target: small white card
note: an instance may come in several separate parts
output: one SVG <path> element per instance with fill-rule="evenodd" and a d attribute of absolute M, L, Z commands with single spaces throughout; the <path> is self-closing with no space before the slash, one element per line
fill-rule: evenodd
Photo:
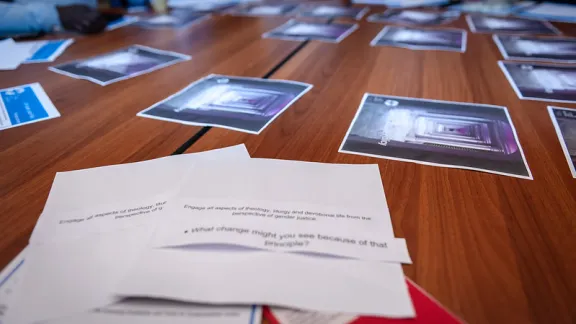
<path fill-rule="evenodd" d="M 34 44 L 23 45 L 23 43 L 17 43 L 12 39 L 6 39 L 4 40 L 0 40 L 0 52 L 2 55 L 0 58 L 0 71 L 5 70 L 14 70 L 18 68 L 24 61 L 30 57 L 35 46 Z"/>

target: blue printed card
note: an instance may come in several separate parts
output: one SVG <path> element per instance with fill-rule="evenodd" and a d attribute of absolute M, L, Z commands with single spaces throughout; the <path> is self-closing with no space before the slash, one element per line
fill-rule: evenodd
<path fill-rule="evenodd" d="M 60 40 L 50 40 L 44 41 L 26 42 L 23 43 L 27 45 L 29 44 L 32 46 L 31 55 L 24 63 L 37 63 L 52 62 L 59 56 L 63 53 L 65 49 L 73 43 L 74 39 L 62 39 Z"/>
<path fill-rule="evenodd" d="M 59 117 L 59 113 L 39 83 L 34 83 L 0 90 L 0 130 L 19 126 L 44 120 Z"/>

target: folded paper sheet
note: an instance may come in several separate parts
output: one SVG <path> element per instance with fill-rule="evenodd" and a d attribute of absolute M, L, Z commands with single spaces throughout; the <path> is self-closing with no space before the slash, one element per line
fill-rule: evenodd
<path fill-rule="evenodd" d="M 394 239 L 390 217 L 377 165 L 342 165 L 259 159 L 252 159 L 229 165 L 225 168 L 205 167 L 181 186 L 181 191 L 163 211 L 164 215 L 150 246 L 140 257 L 117 290 L 119 295 L 139 297 L 159 297 L 185 301 L 215 303 L 270 304 L 332 312 L 344 312 L 399 317 L 410 317 L 414 314 L 399 262 L 409 262 L 409 257 L 402 240 Z M 392 262 L 374 262 L 374 260 L 384 260 Z M 194 183 L 203 183 L 201 188 Z M 161 282 L 153 278 L 164 278 Z"/>
<path fill-rule="evenodd" d="M 262 159 L 251 159 L 222 168 L 217 166 L 205 167 L 182 183 L 180 193 L 175 196 L 169 205 L 161 211 L 165 220 L 160 224 L 152 244 L 157 247 L 209 244 L 229 244 L 269 250 L 314 253 L 361 259 L 411 263 L 404 239 L 394 239 L 390 217 L 377 165 L 345 165 Z M 347 191 L 351 191 L 338 201 L 332 201 L 332 197 Z"/>
<path fill-rule="evenodd" d="M 192 322 L 198 324 L 261 324 L 261 308 L 256 306 L 249 307 L 239 306 L 216 306 L 192 304 L 149 299 L 126 299 L 105 307 L 96 308 L 90 311 L 61 318 L 55 320 L 43 321 L 42 324 L 108 324 L 112 323 L 133 324 L 188 324 Z M 2 320 L 10 310 L 10 304 L 14 291 L 19 290 L 19 286 L 26 256 L 26 249 L 24 249 L 9 265 L 0 272 L 0 323 L 6 323 Z"/>
<path fill-rule="evenodd" d="M 409 318 L 415 315 L 400 264 L 381 262 L 373 262 L 283 253 L 257 251 L 245 252 L 181 250 L 177 249 L 154 249 L 144 253 L 119 287 L 118 292 L 126 296 L 137 296 L 160 297 L 176 300 L 210 303 L 222 303 L 274 305 L 325 312 L 337 312 L 403 318 Z"/>
<path fill-rule="evenodd" d="M 147 161 L 66 172 L 57 173 L 44 209 L 31 237 L 31 243 L 42 243 L 74 237 L 82 237 L 91 233 L 102 233 L 135 226 L 146 223 L 157 214 L 159 207 L 164 206 L 168 198 L 177 193 L 181 182 L 189 173 L 196 163 L 204 163 L 235 162 L 241 159 L 249 159 L 248 153 L 242 144 L 224 149 L 166 157 Z"/>
<path fill-rule="evenodd" d="M 234 147 L 200 153 L 168 157 L 142 162 L 61 173 L 57 175 L 44 210 L 33 233 L 28 251 L 20 289 L 16 291 L 7 322 L 29 323 L 68 316 L 111 304 L 118 301 L 112 291 L 147 243 L 155 227 L 157 211 L 139 207 L 152 205 L 156 208 L 157 199 L 168 199 L 171 190 L 178 187 L 181 178 L 197 165 L 222 161 L 234 162 L 249 158 L 246 148 L 242 145 Z M 110 213 L 106 211 L 111 205 L 115 209 Z"/>

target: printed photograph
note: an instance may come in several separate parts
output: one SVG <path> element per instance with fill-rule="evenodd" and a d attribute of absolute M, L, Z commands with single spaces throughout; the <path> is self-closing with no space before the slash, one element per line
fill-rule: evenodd
<path fill-rule="evenodd" d="M 292 4 L 286 4 L 284 5 L 280 4 L 278 5 L 251 5 L 231 10 L 230 13 L 234 15 L 257 16 L 281 16 L 289 14 L 295 10 L 298 5 Z"/>
<path fill-rule="evenodd" d="M 526 99 L 548 101 L 571 102 L 576 102 L 576 66 L 532 63 L 520 63 L 499 61 L 499 65 L 519 98 Z"/>
<path fill-rule="evenodd" d="M 328 18 L 347 18 L 359 20 L 369 11 L 369 8 L 347 7 L 336 6 L 328 5 L 319 5 L 317 6 L 307 6 L 301 9 L 298 15 L 305 17 Z"/>
<path fill-rule="evenodd" d="M 140 20 L 135 24 L 141 27 L 154 29 L 159 28 L 161 29 L 166 28 L 180 28 L 187 27 L 192 24 L 208 19 L 210 15 L 202 12 L 198 12 L 187 10 L 173 10 L 170 14 L 166 15 L 160 15 Z"/>
<path fill-rule="evenodd" d="M 488 1 L 477 1 L 469 2 L 467 1 L 454 4 L 449 6 L 449 9 L 456 11 L 489 15 L 503 16 L 510 15 L 522 8 L 522 2 L 520 1 L 518 5 L 509 5 L 511 4 L 506 2 Z"/>
<path fill-rule="evenodd" d="M 529 36 L 501 35 L 494 35 L 493 38 L 501 53 L 504 59 L 548 61 L 553 62 L 572 63 L 576 63 L 576 38 L 557 38 Z"/>
<path fill-rule="evenodd" d="M 146 73 L 173 64 L 184 61 L 189 60 L 189 56 L 177 53 L 159 50 L 139 45 L 132 45 L 132 46 L 116 51 L 86 59 L 63 64 L 48 68 L 52 71 L 75 78 L 89 80 L 101 85 L 105 85 Z"/>
<path fill-rule="evenodd" d="M 210 75 L 190 85 L 181 91 L 161 102 L 139 113 L 138 116 L 151 118 L 193 125 L 214 126 L 237 130 L 254 134 L 258 134 L 293 103 L 311 89 L 313 85 L 293 81 L 238 77 L 218 75 Z"/>
<path fill-rule="evenodd" d="M 507 17 L 497 17 L 481 15 L 468 15 L 466 17 L 470 30 L 475 33 L 504 33 L 527 34 L 539 34 L 558 35 L 562 33 L 548 21 L 535 20 Z"/>
<path fill-rule="evenodd" d="M 274 38 L 299 41 L 312 40 L 318 40 L 328 42 L 333 42 L 338 43 L 349 35 L 358 28 L 358 24 L 330 23 L 322 23 L 306 22 L 294 20 L 291 20 L 284 24 L 263 35 L 264 38 Z"/>
<path fill-rule="evenodd" d="M 211 13 L 220 12 L 238 5 L 238 0 L 225 0 L 213 2 L 214 1 L 201 1 L 179 0 L 168 0 L 168 7 L 178 10 L 186 10 L 196 12 Z"/>
<path fill-rule="evenodd" d="M 562 108 L 549 106 L 548 110 L 560 142 L 562 148 L 566 158 L 573 177 L 576 178 L 576 109 Z"/>
<path fill-rule="evenodd" d="M 389 9 L 383 13 L 373 14 L 366 19 L 371 22 L 394 23 L 408 25 L 418 25 L 431 26 L 445 24 L 453 21 L 459 18 L 460 13 L 455 11 L 436 12 L 412 10 Z"/>
<path fill-rule="evenodd" d="M 466 49 L 466 31 L 457 29 L 422 29 L 405 27 L 386 26 L 382 30 L 371 42 L 371 46 L 389 46 L 398 47 L 416 50 L 438 50 L 455 51 L 463 53 Z"/>
<path fill-rule="evenodd" d="M 431 165 L 475 170 L 528 179 L 533 179 L 506 107 L 497 106 L 441 101 L 370 94 L 366 93 L 340 148 L 340 152 Z"/>

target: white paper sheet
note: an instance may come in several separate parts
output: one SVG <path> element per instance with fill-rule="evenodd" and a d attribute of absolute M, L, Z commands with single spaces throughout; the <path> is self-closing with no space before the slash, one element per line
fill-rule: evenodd
<path fill-rule="evenodd" d="M 143 254 L 116 291 L 125 296 L 137 296 L 169 298 L 175 300 L 205 303 L 231 303 L 275 305 L 308 310 L 406 318 L 414 317 L 415 313 L 411 301 L 400 264 L 380 262 L 372 262 L 259 251 L 249 252 L 227 252 L 212 250 L 207 251 L 168 249 L 152 249 Z"/>
<path fill-rule="evenodd" d="M 222 168 L 217 166 L 203 167 L 200 172 L 191 174 L 188 180 L 183 182 L 179 194 L 175 196 L 172 203 L 159 212 L 165 221 L 160 224 L 153 242 L 153 247 L 177 246 L 195 244 L 228 244 L 280 251 L 319 253 L 360 259 L 411 263 L 405 241 L 393 237 L 390 217 L 377 165 L 344 165 L 261 159 L 250 159 Z M 346 191 L 354 191 L 337 203 L 329 198 Z M 201 187 L 196 183 L 204 183 Z"/>
<path fill-rule="evenodd" d="M 149 222 L 170 197 L 178 191 L 181 180 L 189 173 L 194 164 L 200 162 L 209 163 L 219 161 L 237 161 L 250 158 L 244 144 L 227 148 L 199 153 L 171 156 L 147 161 L 66 172 L 57 173 L 44 209 L 30 238 L 31 243 L 42 243 L 80 237 L 93 233 L 103 233 L 134 226 Z"/>
<path fill-rule="evenodd" d="M 13 70 L 19 67 L 25 60 L 29 58 L 33 50 L 37 46 L 34 44 L 27 44 L 17 43 L 12 39 L 8 39 L 0 41 L 0 53 L 2 53 L 0 60 L 0 70 Z"/>
<path fill-rule="evenodd" d="M 111 292 L 148 242 L 155 227 L 155 213 L 139 214 L 134 217 L 117 218 L 118 215 L 109 214 L 89 219 L 85 215 L 105 214 L 99 206 L 130 209 L 133 201 L 143 202 L 144 206 L 150 202 L 156 207 L 158 197 L 165 199 L 170 196 L 170 190 L 177 190 L 180 181 L 195 165 L 220 161 L 237 161 L 250 158 L 244 146 L 240 146 L 188 155 L 168 157 L 149 161 L 61 173 L 56 177 L 44 211 L 36 226 L 27 255 L 26 266 L 22 275 L 22 287 L 15 295 L 9 322 L 30 323 L 83 313 L 91 309 L 104 306 L 119 301 Z M 63 223 L 71 216 L 80 221 Z M 122 215 L 133 213 L 129 211 Z"/>
<path fill-rule="evenodd" d="M 80 314 L 42 322 L 42 324 L 108 324 L 112 323 L 133 324 L 187 324 L 193 322 L 199 324 L 261 324 L 261 308 L 254 306 L 250 307 L 230 306 L 210 306 L 150 299 L 126 299 L 108 306 L 96 309 Z M 13 292 L 19 288 L 20 279 L 26 254 L 24 249 L 0 274 L 0 323 L 4 323 L 3 318 L 9 310 Z"/>
<path fill-rule="evenodd" d="M 292 202 L 253 200 L 213 199 L 204 199 L 192 196 L 181 198 L 161 212 L 162 219 L 169 219 L 160 225 L 152 243 L 154 247 L 212 244 L 224 244 L 276 251 L 314 253 L 368 260 L 411 263 L 405 240 L 383 236 L 379 228 L 384 228 L 389 220 L 389 216 L 368 208 L 354 208 Z M 191 187 L 184 185 L 181 189 L 188 194 L 192 193 Z M 252 183 L 259 185 L 253 178 Z"/>
<path fill-rule="evenodd" d="M 392 225 L 377 165 L 344 165 L 261 159 L 252 159 L 222 168 L 204 167 L 190 179 L 203 185 L 201 189 L 192 182 L 183 184 L 181 193 L 165 211 L 166 215 L 152 246 L 185 245 L 178 248 L 150 248 L 143 253 L 116 292 L 125 296 L 156 297 L 203 303 L 216 303 L 269 304 L 331 312 L 406 317 L 414 316 L 400 264 L 384 262 L 370 262 L 332 257 L 345 249 L 342 245 L 337 247 L 305 249 L 300 245 L 289 251 L 306 253 L 276 253 L 262 251 L 257 244 L 247 243 L 238 227 L 247 226 L 252 230 L 259 225 L 255 237 L 271 239 L 270 230 L 296 232 L 297 240 L 314 240 L 297 233 L 337 233 L 342 236 L 370 233 L 382 240 L 393 239 Z M 223 221 L 219 238 L 191 240 L 192 234 L 209 234 L 218 232 L 218 225 L 213 232 L 202 229 L 203 225 Z M 250 215 L 230 215 L 230 209 L 224 209 L 236 204 L 243 204 L 242 213 L 249 211 Z M 346 217 L 332 218 L 324 215 L 339 212 Z M 357 250 L 345 255 L 353 257 L 359 254 Z M 191 207 L 206 208 L 198 212 Z M 282 213 L 287 209 L 298 213 Z M 165 278 L 161 282 L 152 278 Z M 185 203 L 192 208 L 182 208 Z M 239 240 L 230 239 L 234 234 Z M 316 219 L 305 220 L 297 217 Z"/>
<path fill-rule="evenodd" d="M 27 252 L 25 266 L 23 270 L 19 289 L 15 291 L 6 320 L 7 323 L 34 323 L 45 320 L 50 320 L 82 313 L 98 307 L 107 306 L 120 300 L 111 293 L 119 281 L 135 260 L 152 233 L 152 228 L 143 227 L 139 230 L 121 231 L 111 234 L 95 236 L 85 239 L 34 246 L 30 246 Z"/>

